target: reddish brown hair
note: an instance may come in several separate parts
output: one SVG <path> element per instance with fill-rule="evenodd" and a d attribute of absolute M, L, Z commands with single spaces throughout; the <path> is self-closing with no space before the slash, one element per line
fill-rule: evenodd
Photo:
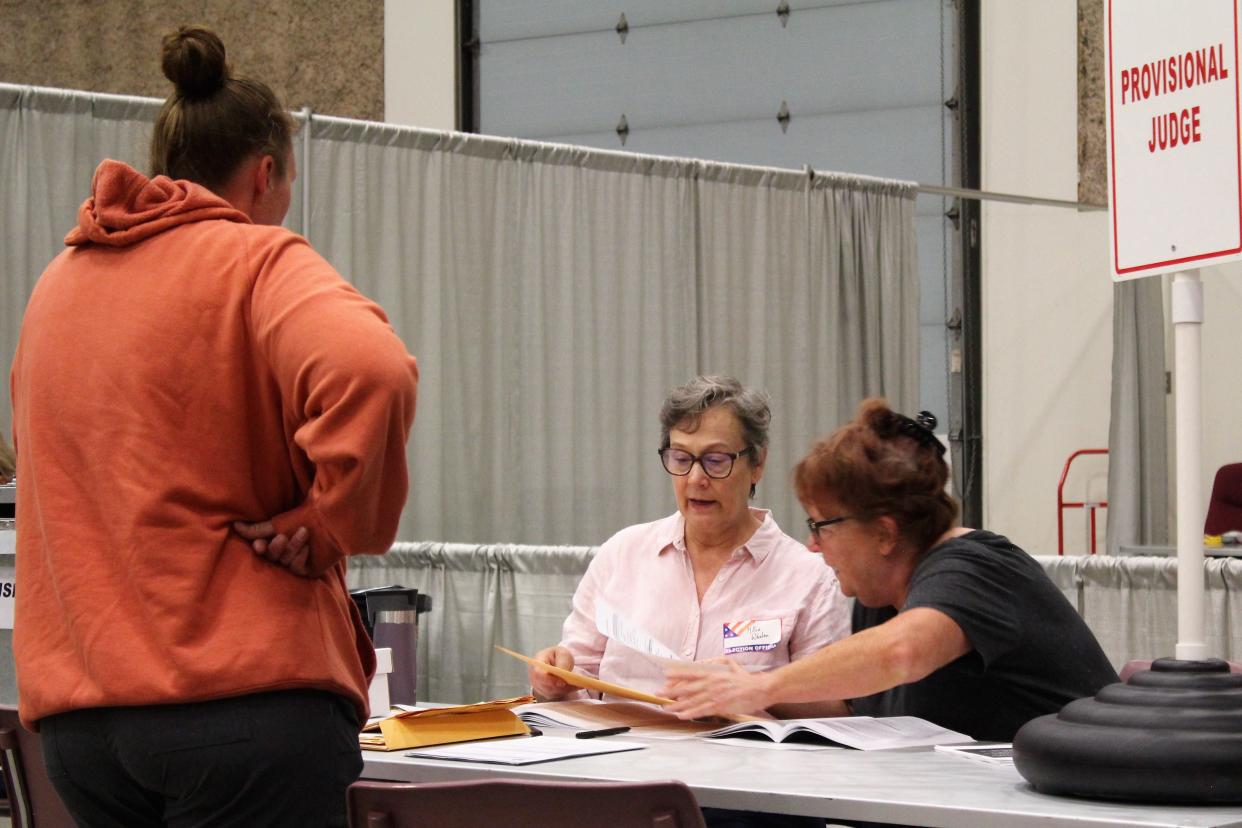
<path fill-rule="evenodd" d="M 802 503 L 817 505 L 829 499 L 839 504 L 850 516 L 867 522 L 887 515 L 895 521 L 903 540 L 919 552 L 926 550 L 953 525 L 958 513 L 957 503 L 944 491 L 949 471 L 940 451 L 929 441 L 920 441 L 909 434 L 909 420 L 891 410 L 884 399 L 865 399 L 853 420 L 827 437 L 816 442 L 794 470 L 795 492 Z"/>

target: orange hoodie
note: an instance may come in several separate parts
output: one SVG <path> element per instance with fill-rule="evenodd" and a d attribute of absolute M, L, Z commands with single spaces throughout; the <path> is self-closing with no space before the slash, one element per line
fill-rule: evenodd
<path fill-rule="evenodd" d="M 19 479 L 14 645 L 21 716 L 28 725 L 49 714 L 83 708 L 199 701 L 286 688 L 319 688 L 344 694 L 364 713 L 374 655 L 345 586 L 345 556 L 384 552 L 392 542 L 408 489 L 404 445 L 414 416 L 417 367 L 379 308 L 346 283 L 304 239 L 280 227 L 259 226 L 201 185 L 159 177 L 149 180 L 124 164 L 105 160 L 62 252 L 44 271 L 27 306 L 11 378 Z M 230 524 L 270 519 L 286 534 L 305 524 L 310 530 L 314 578 L 302 578 L 255 555 Z"/>

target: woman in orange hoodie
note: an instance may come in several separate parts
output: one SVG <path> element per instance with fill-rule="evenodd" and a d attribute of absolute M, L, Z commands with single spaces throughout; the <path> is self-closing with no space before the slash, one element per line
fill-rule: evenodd
<path fill-rule="evenodd" d="M 281 228 L 295 175 L 291 120 L 264 83 L 231 77 L 221 40 L 205 29 L 184 28 L 164 39 L 163 70 L 175 86 L 154 127 L 151 179 L 120 162 L 103 161 L 63 252 L 46 268 L 27 307 L 11 379 L 19 478 L 15 657 L 22 719 L 42 732 L 48 770 L 67 805 L 82 825 L 344 825 L 344 790 L 362 769 L 357 739 L 375 656 L 344 583 L 348 555 L 383 553 L 392 542 L 407 491 L 405 444 L 414 414 L 417 368 L 381 310 L 346 283 L 301 237 Z"/>

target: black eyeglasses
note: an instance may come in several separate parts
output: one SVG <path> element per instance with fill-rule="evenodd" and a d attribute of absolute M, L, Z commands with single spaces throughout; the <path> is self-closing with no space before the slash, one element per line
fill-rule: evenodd
<path fill-rule="evenodd" d="M 752 448 L 747 448 L 735 453 L 719 452 L 707 452 L 699 457 L 680 449 L 667 447 L 659 450 L 661 461 L 666 471 L 673 476 L 684 476 L 689 474 L 695 462 L 699 463 L 705 474 L 710 478 L 719 479 L 727 478 L 731 473 L 736 459 L 751 453 Z"/>
<path fill-rule="evenodd" d="M 818 539 L 820 531 L 826 527 L 840 523 L 847 520 L 852 519 L 852 516 L 844 515 L 817 521 L 807 517 L 806 524 L 811 535 Z"/>

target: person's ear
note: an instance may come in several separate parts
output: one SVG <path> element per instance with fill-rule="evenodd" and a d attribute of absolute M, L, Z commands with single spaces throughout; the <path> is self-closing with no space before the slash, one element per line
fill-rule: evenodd
<path fill-rule="evenodd" d="M 751 465 L 752 471 L 752 478 L 751 482 L 753 486 L 760 482 L 764 474 L 767 455 L 767 447 L 755 450 L 753 457 L 754 461 Z"/>
<path fill-rule="evenodd" d="M 274 157 L 269 154 L 265 154 L 260 157 L 259 163 L 255 166 L 254 181 L 255 196 L 264 196 L 274 187 L 276 175 Z"/>
<path fill-rule="evenodd" d="M 896 521 L 891 516 L 883 515 L 873 521 L 873 530 L 880 545 L 880 553 L 885 556 L 890 555 L 898 546 L 900 534 Z"/>

